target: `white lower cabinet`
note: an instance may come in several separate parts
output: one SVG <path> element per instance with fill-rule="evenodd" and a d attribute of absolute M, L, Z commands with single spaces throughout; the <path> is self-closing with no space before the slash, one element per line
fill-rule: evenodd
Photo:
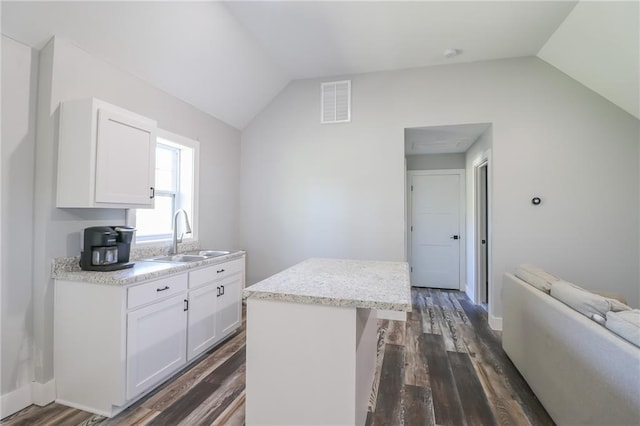
<path fill-rule="evenodd" d="M 187 311 L 184 296 L 180 295 L 131 312 L 127 314 L 127 400 L 135 397 L 182 367 L 187 361 L 186 351 L 187 331 Z"/>
<path fill-rule="evenodd" d="M 217 317 L 218 319 L 217 304 L 217 295 L 218 291 L 215 284 L 212 284 L 190 291 L 189 296 L 189 307 L 188 326 L 189 332 L 187 350 L 187 357 L 189 361 L 196 357 L 207 349 L 218 340 Z"/>
<path fill-rule="evenodd" d="M 243 286 L 243 278 L 241 273 L 235 273 L 224 278 L 220 284 L 221 288 L 218 305 L 218 327 L 220 335 L 225 335 L 239 327 L 242 320 L 242 304 L 236 302 L 241 299 L 241 294 Z"/>
<path fill-rule="evenodd" d="M 110 417 L 117 414 L 177 371 L 224 339 L 241 325 L 241 292 L 244 285 L 244 257 L 237 259 L 154 280 L 123 286 L 60 280 L 56 280 L 54 324 L 54 369 L 57 397 L 59 403 Z"/>

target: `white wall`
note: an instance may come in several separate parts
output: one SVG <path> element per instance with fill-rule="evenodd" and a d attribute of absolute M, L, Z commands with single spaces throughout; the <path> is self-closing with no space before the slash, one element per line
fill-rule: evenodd
<path fill-rule="evenodd" d="M 379 115 L 380 92 L 363 89 L 373 83 L 365 81 L 376 76 L 372 74 L 353 81 L 353 107 L 351 124 L 320 125 L 319 80 L 292 82 L 242 133 L 241 229 L 244 244 L 247 250 L 247 283 L 252 283 L 312 256 L 400 261 L 404 259 L 404 126 L 390 127 Z"/>
<path fill-rule="evenodd" d="M 467 270 L 466 291 L 472 301 L 475 299 L 475 242 L 474 236 L 475 230 L 475 199 L 476 195 L 475 180 L 475 167 L 480 164 L 485 160 L 490 160 L 490 152 L 492 145 L 492 125 L 488 128 L 465 153 L 466 187 L 466 258 Z M 488 179 L 488 191 L 490 195 L 492 191 L 491 184 L 491 180 Z M 488 238 L 489 242 L 489 249 L 491 250 L 493 246 L 491 238 Z M 488 174 L 488 178 L 490 177 L 492 164 L 489 164 Z M 489 216 L 491 213 L 490 204 L 489 206 Z"/>
<path fill-rule="evenodd" d="M 639 119 L 640 116 L 640 1 L 579 1 L 538 53 L 539 57 L 618 105 Z"/>
<path fill-rule="evenodd" d="M 638 150 L 639 120 L 539 59 L 520 58 L 351 76 L 353 107 L 351 124 L 319 125 L 319 80 L 293 81 L 242 133 L 241 225 L 243 244 L 249 252 L 248 275 L 250 284 L 310 256 L 325 256 L 398 260 L 404 258 L 404 128 L 481 122 L 493 124 L 493 273 L 492 316 L 501 317 L 501 275 L 523 262 L 536 263 L 588 288 L 604 288 L 624 294 L 634 305 L 639 305 L 638 240 Z M 544 204 L 534 209 L 529 202 L 533 194 L 541 197 Z"/>
<path fill-rule="evenodd" d="M 199 239 L 204 247 L 238 248 L 239 131 L 181 101 L 114 67 L 61 39 L 54 39 L 41 51 L 38 105 L 35 186 L 34 251 L 33 255 L 35 379 L 39 383 L 47 383 L 53 376 L 52 343 L 53 282 L 50 278 L 50 263 L 52 258 L 79 255 L 80 230 L 89 226 L 124 223 L 126 211 L 102 209 L 56 209 L 55 204 L 56 161 L 58 137 L 59 103 L 64 100 L 76 98 L 95 97 L 156 120 L 161 128 L 200 141 L 200 166 Z"/>
<path fill-rule="evenodd" d="M 26 388 L 26 396 L 30 396 L 29 386 L 33 378 L 31 356 L 33 335 L 32 324 L 32 279 L 31 256 L 33 204 L 36 93 L 37 89 L 37 53 L 30 48 L 3 36 L 2 41 L 2 94 L 1 171 L 2 217 L 1 262 L 2 266 L 1 287 L 1 369 L 0 393 L 3 397 L 0 419 L 7 410 L 11 410 L 14 402 L 20 398 L 21 389 Z"/>
<path fill-rule="evenodd" d="M 414 155 L 407 155 L 406 160 L 407 170 L 431 170 L 454 169 L 461 169 L 465 168 L 465 153 L 449 153 L 447 154 L 436 154 Z"/>

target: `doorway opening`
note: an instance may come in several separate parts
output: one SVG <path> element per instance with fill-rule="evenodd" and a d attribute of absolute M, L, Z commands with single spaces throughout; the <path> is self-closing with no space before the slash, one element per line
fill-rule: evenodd
<path fill-rule="evenodd" d="M 477 302 L 487 310 L 489 298 L 489 237 L 488 229 L 489 225 L 488 202 L 488 160 L 485 160 L 475 168 L 476 193 L 475 202 L 476 231 L 474 237 L 476 249 L 476 291 L 478 295 Z"/>
<path fill-rule="evenodd" d="M 491 155 L 493 132 L 492 123 L 474 123 L 468 124 L 445 125 L 404 128 L 406 192 L 405 226 L 406 258 L 412 268 L 411 279 L 412 285 L 447 288 L 433 283 L 433 280 L 418 279 L 416 264 L 423 262 L 416 251 L 428 252 L 432 249 L 417 248 L 413 237 L 416 237 L 415 218 L 421 214 L 412 203 L 411 186 L 415 187 L 415 181 L 421 175 L 453 174 L 457 170 L 462 170 L 463 188 L 464 197 L 461 201 L 461 225 L 455 233 L 443 225 L 436 226 L 432 232 L 441 233 L 441 245 L 456 241 L 460 250 L 459 274 L 460 280 L 459 289 L 465 292 L 474 303 L 483 305 L 489 313 L 488 317 L 491 326 L 491 314 L 492 300 L 495 296 L 492 290 L 491 253 L 492 247 L 491 234 L 492 230 L 491 219 L 492 165 Z M 436 252 L 429 252 L 429 261 L 441 265 L 452 264 L 452 261 L 438 259 Z M 435 199 L 443 203 L 446 198 L 441 194 L 437 194 L 438 189 L 431 188 L 425 192 L 437 193 Z M 431 268 L 422 264 L 423 270 Z"/>

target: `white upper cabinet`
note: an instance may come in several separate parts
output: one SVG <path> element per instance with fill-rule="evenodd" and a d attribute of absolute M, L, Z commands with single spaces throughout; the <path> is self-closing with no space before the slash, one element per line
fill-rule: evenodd
<path fill-rule="evenodd" d="M 156 122 L 147 118 L 99 100 L 93 98 L 63 102 L 60 108 L 60 122 L 57 185 L 57 207 L 70 208 L 152 208 L 154 204 Z"/>

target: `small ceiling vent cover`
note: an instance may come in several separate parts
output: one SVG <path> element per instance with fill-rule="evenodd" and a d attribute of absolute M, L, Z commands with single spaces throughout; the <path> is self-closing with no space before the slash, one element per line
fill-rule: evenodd
<path fill-rule="evenodd" d="M 351 80 L 328 82 L 321 84 L 321 124 L 335 123 L 350 122 L 351 98 Z"/>

